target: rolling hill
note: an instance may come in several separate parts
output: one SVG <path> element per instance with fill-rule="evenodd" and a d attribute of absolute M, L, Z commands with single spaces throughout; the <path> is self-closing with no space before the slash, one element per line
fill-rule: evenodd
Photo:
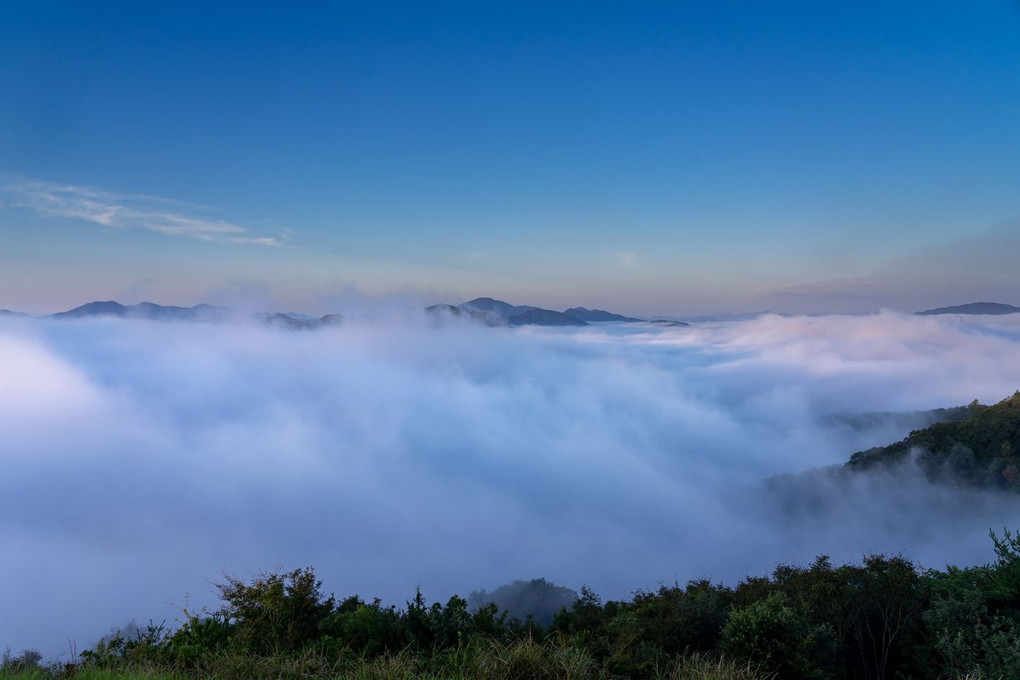
<path fill-rule="evenodd" d="M 978 315 L 996 315 L 1011 314 L 1020 312 L 1020 307 L 1013 306 L 1008 304 L 991 302 L 977 302 L 960 305 L 937 308 L 916 312 L 917 315 L 936 315 L 955 314 Z"/>
<path fill-rule="evenodd" d="M 966 407 L 967 415 L 964 419 L 953 422 L 939 422 L 920 430 L 916 430 L 899 442 L 854 453 L 844 467 L 850 471 L 859 472 L 880 467 L 890 467 L 913 459 L 929 480 L 960 483 L 976 486 L 1009 489 L 1020 492 L 1020 391 L 993 406 L 985 406 L 975 402 Z"/>

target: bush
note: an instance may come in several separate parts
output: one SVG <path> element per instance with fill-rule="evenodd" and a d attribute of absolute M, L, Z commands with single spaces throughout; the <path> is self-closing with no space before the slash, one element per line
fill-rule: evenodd
<path fill-rule="evenodd" d="M 227 574 L 225 583 L 215 584 L 225 604 L 218 613 L 233 626 L 232 642 L 250 654 L 264 655 L 296 651 L 320 639 L 323 628 L 334 608 L 335 600 L 332 595 L 324 599 L 320 590 L 322 581 L 316 580 L 313 569 L 309 567 L 285 573 L 273 572 L 260 574 L 250 584 Z"/>
<path fill-rule="evenodd" d="M 808 642 L 804 625 L 797 617 L 784 594 L 775 592 L 743 609 L 732 611 L 722 631 L 722 647 L 727 655 L 774 673 L 783 678 L 800 678 L 809 676 L 809 665 L 807 660 Z"/>
<path fill-rule="evenodd" d="M 21 673 L 30 670 L 40 668 L 40 663 L 42 660 L 42 654 L 36 650 L 32 649 L 23 650 L 21 654 L 16 657 L 12 657 L 10 649 L 6 649 L 0 659 L 0 671 L 7 673 Z"/>

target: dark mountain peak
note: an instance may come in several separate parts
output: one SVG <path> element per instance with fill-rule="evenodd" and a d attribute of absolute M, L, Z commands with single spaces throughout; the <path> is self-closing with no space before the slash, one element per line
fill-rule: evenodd
<path fill-rule="evenodd" d="M 198 312 L 212 311 L 221 312 L 228 312 L 233 311 L 228 308 L 220 306 L 217 306 L 206 303 L 200 303 L 191 307 L 192 310 Z"/>
<path fill-rule="evenodd" d="M 164 306 L 149 302 L 143 302 L 126 307 L 127 316 L 138 318 L 154 319 L 179 320 L 191 319 L 195 317 L 196 312 L 191 308 L 187 308 L 176 306 Z"/>
<path fill-rule="evenodd" d="M 1020 307 L 1013 306 L 1008 304 L 991 302 L 975 302 L 966 304 L 946 307 L 937 308 L 916 312 L 917 315 L 969 314 L 976 315 L 996 315 L 1020 313 Z"/>
<path fill-rule="evenodd" d="M 119 303 L 114 301 L 93 301 L 67 311 L 53 314 L 54 318 L 81 318 L 95 316 L 111 316 L 124 317 L 127 313 L 127 308 Z"/>
<path fill-rule="evenodd" d="M 462 311 L 459 307 L 446 303 L 440 303 L 426 307 L 425 312 L 432 314 L 443 312 L 455 315 L 459 315 Z"/>
<path fill-rule="evenodd" d="M 272 313 L 270 314 L 256 314 L 255 318 L 270 326 L 291 330 L 314 330 L 328 326 L 334 326 L 342 323 L 342 314 L 328 314 L 318 318 L 305 318 L 283 313 Z"/>
<path fill-rule="evenodd" d="M 140 310 L 146 311 L 151 310 L 178 309 L 185 309 L 181 307 L 157 305 L 158 304 L 146 301 L 145 301 L 129 306 L 131 307 Z"/>
<path fill-rule="evenodd" d="M 53 318 L 82 318 L 100 316 L 110 316 L 162 320 L 202 320 L 206 321 L 223 320 L 233 314 L 233 310 L 201 303 L 189 308 L 156 304 L 148 301 L 126 306 L 114 301 L 105 302 L 91 302 L 64 312 L 53 314 Z"/>
<path fill-rule="evenodd" d="M 620 322 L 637 322 L 642 320 L 640 319 L 625 316 L 598 309 L 588 309 L 584 307 L 573 307 L 565 310 L 563 313 L 569 315 L 586 322 L 607 322 L 611 321 Z"/>
<path fill-rule="evenodd" d="M 459 308 L 471 308 L 482 311 L 501 313 L 509 312 L 514 309 L 514 306 L 506 302 L 488 297 L 480 297 L 460 304 Z"/>
<path fill-rule="evenodd" d="M 515 306 L 503 301 L 487 297 L 481 297 L 458 305 L 458 310 L 465 312 L 489 325 L 496 326 L 505 325 L 511 317 L 535 308 L 530 306 Z"/>

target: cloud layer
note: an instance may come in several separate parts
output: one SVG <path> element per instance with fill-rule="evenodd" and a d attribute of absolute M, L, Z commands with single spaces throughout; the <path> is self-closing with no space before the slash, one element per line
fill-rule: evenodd
<path fill-rule="evenodd" d="M 1010 501 L 931 487 L 916 478 L 862 480 L 826 510 L 800 515 L 777 508 L 761 495 L 763 478 L 843 462 L 852 451 L 903 437 L 902 424 L 877 422 L 870 431 L 839 427 L 827 416 L 868 411 L 915 410 L 1002 398 L 1020 387 L 1020 318 L 906 317 L 886 312 L 866 317 L 763 317 L 752 321 L 676 328 L 602 326 L 573 331 L 429 325 L 424 318 L 354 323 L 309 334 L 253 327 L 104 320 L 73 321 L 0 319 L 0 541 L 5 546 L 0 581 L 18 585 L 5 596 L 0 647 L 37 647 L 54 656 L 73 638 L 80 648 L 127 619 L 174 618 L 178 606 L 214 605 L 216 580 L 224 570 L 242 575 L 276 567 L 315 566 L 327 589 L 403 603 L 419 583 L 428 599 L 538 576 L 575 588 L 586 582 L 606 597 L 626 597 L 633 589 L 703 576 L 730 581 L 825 552 L 846 561 L 869 551 L 900 551 L 933 567 L 991 559 L 987 530 L 1018 515 Z"/>
<path fill-rule="evenodd" d="M 251 236 L 245 227 L 225 221 L 206 218 L 182 212 L 180 203 L 157 197 L 119 194 L 85 187 L 34 181 L 6 185 L 0 189 L 12 205 L 29 210 L 44 217 L 72 218 L 82 220 L 110 228 L 131 228 L 225 243 L 279 246 L 279 241 L 275 237 Z"/>

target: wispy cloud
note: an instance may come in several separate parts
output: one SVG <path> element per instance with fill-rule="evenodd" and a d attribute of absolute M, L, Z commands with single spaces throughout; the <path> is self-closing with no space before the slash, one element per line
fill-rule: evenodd
<path fill-rule="evenodd" d="M 169 199 L 144 195 L 126 195 L 85 187 L 36 181 L 28 181 L 5 185 L 0 189 L 10 205 L 28 210 L 45 217 L 80 219 L 109 228 L 124 229 L 141 229 L 171 235 L 184 236 L 222 243 L 280 246 L 277 237 L 251 235 L 245 227 L 230 222 L 187 213 L 173 207 L 189 207 Z"/>

